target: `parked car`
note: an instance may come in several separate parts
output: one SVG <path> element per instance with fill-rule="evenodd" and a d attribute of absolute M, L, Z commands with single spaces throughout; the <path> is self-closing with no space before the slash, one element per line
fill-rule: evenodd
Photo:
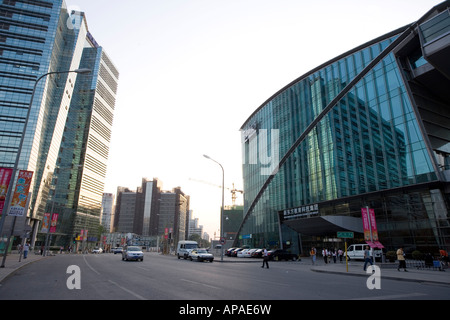
<path fill-rule="evenodd" d="M 239 248 L 235 249 L 235 250 L 231 252 L 231 257 L 237 257 L 238 252 L 242 251 L 243 250 L 245 249 L 243 248 Z"/>
<path fill-rule="evenodd" d="M 263 249 L 257 249 L 252 253 L 252 257 L 255 258 L 260 258 L 262 257 Z"/>
<path fill-rule="evenodd" d="M 112 250 L 114 254 L 118 254 L 119 253 L 121 254 L 123 252 L 123 248 L 121 247 L 117 247 Z"/>
<path fill-rule="evenodd" d="M 230 257 L 232 252 L 233 251 L 238 248 L 234 247 L 230 247 L 232 248 L 227 249 L 224 254 L 225 255 Z"/>
<path fill-rule="evenodd" d="M 347 250 L 347 254 L 348 260 L 354 259 L 355 260 L 364 260 L 364 255 L 365 247 L 369 245 L 366 244 L 353 244 L 349 246 Z M 376 260 L 381 260 L 382 254 L 382 250 L 376 248 L 373 252 Z"/>
<path fill-rule="evenodd" d="M 200 262 L 207 260 L 207 261 L 212 262 L 213 262 L 214 258 L 214 256 L 205 249 L 194 249 L 190 251 L 189 255 L 189 259 L 192 261 L 195 259 Z"/>
<path fill-rule="evenodd" d="M 97 254 L 99 254 L 103 252 L 102 248 L 96 247 L 92 250 L 92 253 Z"/>
<path fill-rule="evenodd" d="M 122 260 L 138 260 L 143 261 L 143 254 L 142 249 L 136 246 L 130 246 L 125 248 L 124 247 L 122 254 Z"/>
<path fill-rule="evenodd" d="M 269 260 L 289 260 L 296 261 L 298 257 L 296 254 L 291 253 L 287 251 L 278 249 L 279 250 L 272 250 L 268 251 L 268 254 Z"/>
<path fill-rule="evenodd" d="M 248 257 L 248 253 L 249 249 L 244 249 L 242 250 L 237 253 L 237 257 L 240 258 L 244 257 Z"/>

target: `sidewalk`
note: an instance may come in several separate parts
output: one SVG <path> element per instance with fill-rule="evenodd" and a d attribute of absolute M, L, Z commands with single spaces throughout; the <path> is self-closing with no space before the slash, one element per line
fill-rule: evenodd
<path fill-rule="evenodd" d="M 14 253 L 8 254 L 5 261 L 4 268 L 0 268 L 0 283 L 5 279 L 16 271 L 25 266 L 33 262 L 38 261 L 45 258 L 44 256 L 35 254 L 34 252 L 30 251 L 28 255 L 27 259 L 21 258 L 21 261 L 19 262 L 20 257 L 18 253 Z M 4 255 L 0 254 L 0 265 L 3 260 L 3 256 Z"/>
<path fill-rule="evenodd" d="M 450 268 L 444 271 L 425 269 L 420 269 L 413 267 L 407 267 L 407 273 L 403 269 L 397 270 L 397 263 L 376 263 L 377 266 L 380 267 L 381 279 L 388 279 L 406 281 L 430 283 L 446 285 L 450 285 Z M 364 263 L 357 261 L 350 261 L 348 267 L 348 272 L 345 262 L 339 263 L 341 262 L 325 264 L 322 261 L 313 266 L 309 258 L 303 258 L 301 263 L 310 263 L 312 271 L 330 273 L 343 275 L 360 276 L 367 277 L 370 275 L 363 270 Z"/>

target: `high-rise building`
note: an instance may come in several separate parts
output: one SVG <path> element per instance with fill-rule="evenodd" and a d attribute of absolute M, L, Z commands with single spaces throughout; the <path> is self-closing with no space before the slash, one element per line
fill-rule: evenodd
<path fill-rule="evenodd" d="M 406 251 L 437 252 L 439 248 L 450 249 L 450 97 L 449 93 L 450 81 L 450 1 L 446 1 L 431 9 L 418 21 L 368 42 L 317 67 L 274 94 L 249 117 L 242 127 L 243 166 L 245 199 L 244 216 L 234 245 L 267 246 L 288 249 L 298 253 L 307 253 L 312 246 L 329 248 L 344 244 L 338 242 L 338 232 L 345 231 L 354 232 L 354 241 L 393 250 L 402 246 Z M 362 222 L 368 213 L 377 224 L 369 228 Z M 372 238 L 368 237 L 372 229 Z"/>
<path fill-rule="evenodd" d="M 113 232 L 113 228 L 114 210 L 114 194 L 110 193 L 104 193 L 103 196 L 102 202 L 101 223 L 104 229 L 104 232 L 108 233 Z"/>
<path fill-rule="evenodd" d="M 161 236 L 163 235 L 171 240 L 171 245 L 177 244 L 179 240 L 185 240 L 188 232 L 186 229 L 187 216 L 189 209 L 189 196 L 184 194 L 179 186 L 171 191 L 165 191 L 160 194 L 160 202 L 158 226 L 158 235 Z"/>
<path fill-rule="evenodd" d="M 32 241 L 38 236 L 41 241 L 45 235 L 39 235 L 40 225 L 45 213 L 58 214 L 57 230 L 52 238 L 55 245 L 68 245 L 73 237 L 82 230 L 90 230 L 90 236 L 98 230 L 111 133 L 119 73 L 112 62 L 90 33 L 84 12 L 68 12 L 64 0 L 42 1 L 20 1 L 0 0 L 0 143 L 0 167 L 10 168 L 14 166 L 16 155 L 20 152 L 19 169 L 34 171 L 29 217 L 33 230 Z M 39 77 L 51 72 L 59 74 L 46 75 L 38 84 L 31 108 L 22 151 L 18 150 L 34 85 Z M 66 73 L 81 68 L 91 69 L 91 74 Z"/>
<path fill-rule="evenodd" d="M 138 190 L 136 208 L 134 233 L 144 236 L 153 236 L 157 234 L 158 216 L 160 201 L 160 195 L 162 187 L 162 182 L 156 178 L 150 180 L 143 178 L 141 187 Z"/>
<path fill-rule="evenodd" d="M 156 178 L 149 180 L 143 177 L 141 186 L 134 191 L 124 187 L 119 187 L 117 190 L 117 199 L 115 212 L 114 231 L 132 233 L 142 236 L 157 236 L 159 214 L 161 187 L 162 189 L 162 182 Z"/>

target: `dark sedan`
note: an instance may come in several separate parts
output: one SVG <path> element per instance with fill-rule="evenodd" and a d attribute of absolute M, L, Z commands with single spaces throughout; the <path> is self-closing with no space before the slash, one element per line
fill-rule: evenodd
<path fill-rule="evenodd" d="M 298 257 L 296 254 L 291 253 L 287 251 L 278 249 L 279 250 L 272 250 L 268 252 L 269 261 L 270 260 L 289 260 L 296 261 Z"/>

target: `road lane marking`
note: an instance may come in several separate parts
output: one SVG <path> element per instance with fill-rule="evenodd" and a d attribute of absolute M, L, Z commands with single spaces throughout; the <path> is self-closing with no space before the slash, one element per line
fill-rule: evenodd
<path fill-rule="evenodd" d="M 200 285 L 211 288 L 216 289 L 221 289 L 221 288 L 209 285 L 195 281 L 188 280 L 184 279 L 179 279 L 182 281 L 194 284 Z"/>
<path fill-rule="evenodd" d="M 100 275 L 100 273 L 93 268 L 87 261 L 85 255 L 83 255 L 83 258 L 87 266 L 94 272 L 98 275 Z"/>
<path fill-rule="evenodd" d="M 108 281 L 116 286 L 132 295 L 141 300 L 147 300 L 147 299 L 132 291 L 126 288 L 111 280 L 108 280 Z M 87 261 L 85 256 L 83 254 L 83 258 L 87 266 L 94 272 L 98 275 L 100 275 L 100 273 L 91 266 Z"/>
<path fill-rule="evenodd" d="M 132 295 L 141 300 L 147 300 L 147 299 L 132 291 L 126 288 L 111 280 L 108 280 L 108 281 L 116 286 Z"/>

